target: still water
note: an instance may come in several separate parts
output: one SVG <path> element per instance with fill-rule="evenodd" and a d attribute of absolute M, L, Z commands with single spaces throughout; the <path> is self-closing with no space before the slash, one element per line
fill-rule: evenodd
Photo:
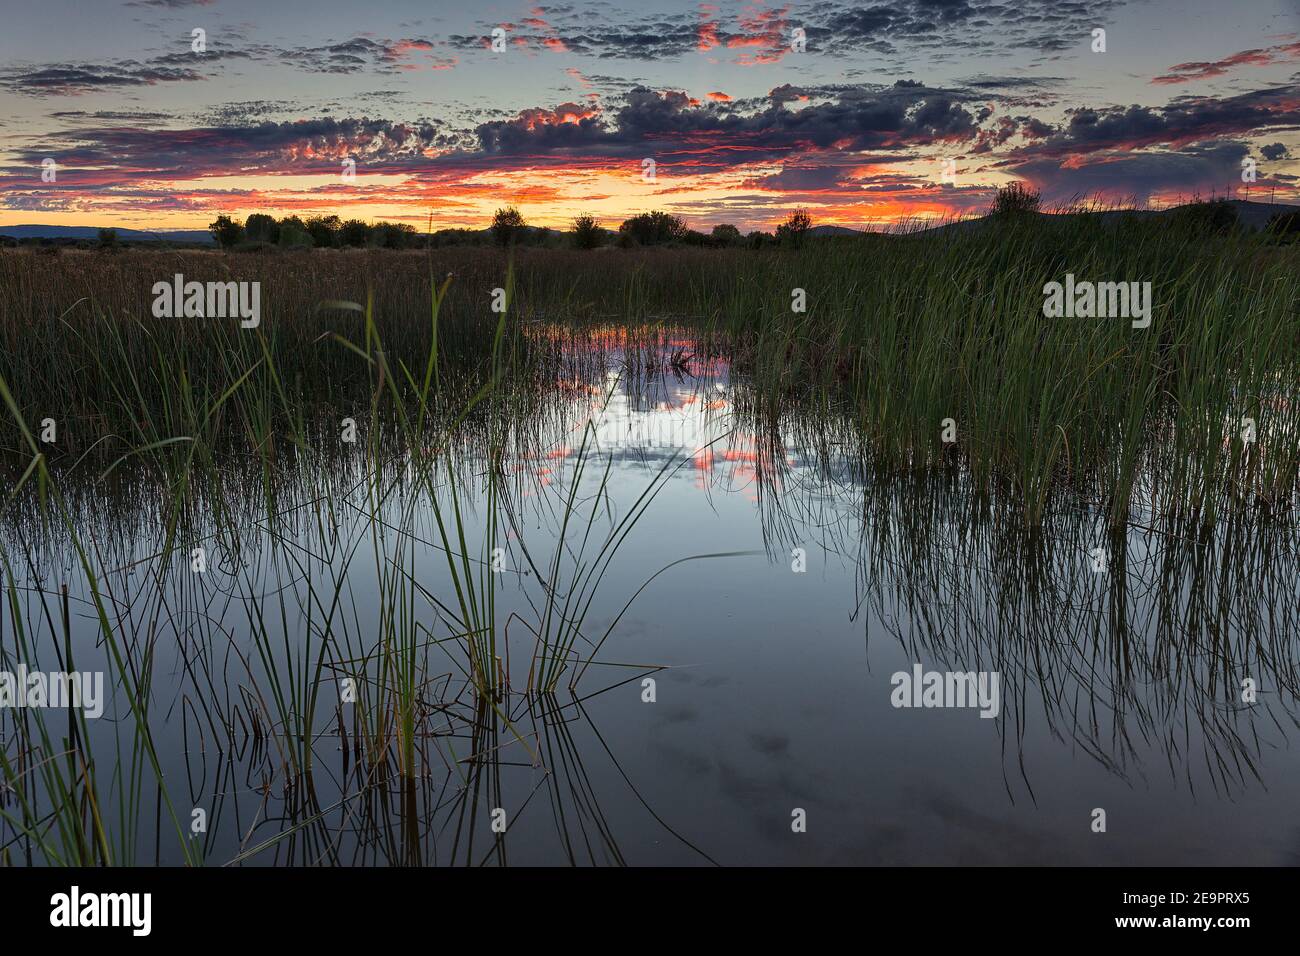
<path fill-rule="evenodd" d="M 114 862 L 264 865 L 1281 864 L 1300 863 L 1300 758 L 1295 717 L 1300 579 L 1295 526 L 1232 518 L 1195 539 L 1141 514 L 1117 541 L 1089 502 L 1064 500 L 1037 534 L 1023 532 L 1011 501 L 975 499 L 962 475 L 899 473 L 876 467 L 833 412 L 766 420 L 752 413 L 743 377 L 684 335 L 664 334 L 629 351 L 609 336 L 561 379 L 543 404 L 514 418 L 504 457 L 492 465 L 481 444 L 458 435 L 437 451 L 447 464 L 433 494 L 391 453 L 377 482 L 362 452 L 305 470 L 268 504 L 265 487 L 231 473 L 222 496 L 245 519 L 195 524 L 168 545 L 162 495 L 85 496 L 83 536 L 125 664 L 114 664 L 78 557 L 56 533 L 6 528 L 6 605 L 0 619 L 5 668 L 74 666 L 107 674 L 103 717 L 85 722 L 87 741 L 61 711 L 46 710 L 43 738 L 27 710 L 0 714 L 6 754 L 24 783 L 3 795 L 0 838 L 12 863 L 46 863 L 74 837 L 14 825 L 25 799 L 37 818 L 57 819 L 53 765 L 76 777 L 68 753 L 90 754 L 96 788 L 71 798 L 103 808 Z M 501 690 L 491 701 L 472 691 L 448 552 L 492 600 Z M 916 671 L 978 675 L 996 695 L 957 706 L 895 706 Z M 576 621 L 572 659 L 549 694 L 526 693 L 547 612 Z M 414 775 L 398 773 L 404 737 L 385 690 L 407 680 L 413 692 Z M 146 722 L 165 785 L 161 789 L 138 728 Z M 410 670 L 400 672 L 384 645 L 408 648 Z M 133 711 L 122 668 L 145 701 Z M 444 525 L 458 508 L 465 539 Z"/>

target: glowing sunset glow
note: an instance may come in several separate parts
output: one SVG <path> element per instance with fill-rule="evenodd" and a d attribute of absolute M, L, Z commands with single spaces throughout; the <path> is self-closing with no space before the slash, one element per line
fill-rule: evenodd
<path fill-rule="evenodd" d="M 11 10 L 3 40 L 4 147 L 0 181 L 0 222 L 201 230 L 219 214 L 324 215 L 481 229 L 502 205 L 516 205 L 530 224 L 563 229 L 582 213 L 611 228 L 638 212 L 662 208 L 702 231 L 722 222 L 769 231 L 795 209 L 806 208 L 816 224 L 869 228 L 983 212 L 996 188 L 1018 178 L 1041 190 L 1048 206 L 1083 197 L 1161 206 L 1208 194 L 1293 201 L 1298 197 L 1300 98 L 1294 82 L 1300 39 L 1285 5 L 1236 18 L 1209 38 L 1194 30 L 1187 4 L 1102 2 L 1093 13 L 1109 29 L 1106 53 L 1090 49 L 1092 27 L 1047 0 L 1017 5 L 955 4 L 940 18 L 923 5 L 664 3 L 662 7 L 507 5 L 478 16 L 453 5 L 412 3 L 367 10 L 364 27 L 342 2 L 306 5 L 181 1 L 76 7 L 77 38 L 47 28 L 50 17 L 74 18 L 72 3 Z M 191 30 L 206 30 L 204 51 L 192 50 Z M 1253 182 L 1240 176 L 1247 159 L 1257 164 Z M 643 160 L 654 159 L 655 177 L 643 177 Z M 802 30 L 807 49 L 794 49 L 795 29 Z M 493 29 L 503 30 L 501 52 L 493 49 Z"/>

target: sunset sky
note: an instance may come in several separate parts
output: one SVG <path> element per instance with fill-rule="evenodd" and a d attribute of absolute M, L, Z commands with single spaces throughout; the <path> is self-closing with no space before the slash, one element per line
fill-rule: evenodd
<path fill-rule="evenodd" d="M 167 229 L 203 228 L 219 213 L 323 214 L 410 222 L 417 227 L 484 226 L 496 207 L 513 203 L 530 223 L 562 228 L 583 212 L 612 227 L 636 212 L 665 208 L 702 230 L 721 222 L 766 229 L 802 206 L 815 221 L 861 227 L 983 210 L 996 186 L 1018 178 L 1039 187 L 1050 204 L 1085 196 L 1157 206 L 1212 192 L 1246 198 L 1242 161 L 1257 163 L 1249 198 L 1296 202 L 1300 192 L 1300 0 L 1114 2 L 931 0 L 766 4 L 659 0 L 555 4 L 253 0 L 43 1 L 5 4 L 0 46 L 0 225 L 28 223 Z M 1095 28 L 1105 29 L 1106 52 L 1092 52 Z M 206 52 L 192 50 L 194 29 L 205 30 Z M 55 182 L 42 181 L 43 160 L 53 160 Z M 504 30 L 505 51 L 491 48 L 496 28 Z M 944 182 L 945 160 L 955 160 L 955 181 Z M 797 28 L 806 38 L 806 50 L 791 49 Z"/>

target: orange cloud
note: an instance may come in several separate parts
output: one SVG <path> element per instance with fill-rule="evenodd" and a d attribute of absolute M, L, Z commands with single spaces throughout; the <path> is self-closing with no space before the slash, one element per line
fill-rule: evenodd
<path fill-rule="evenodd" d="M 1300 41 L 1268 48 L 1242 51 L 1217 61 L 1196 61 L 1178 64 L 1169 68 L 1169 72 L 1151 79 L 1151 84 L 1172 85 L 1207 79 L 1227 74 L 1234 67 L 1244 65 L 1264 66 L 1287 61 L 1300 57 Z"/>

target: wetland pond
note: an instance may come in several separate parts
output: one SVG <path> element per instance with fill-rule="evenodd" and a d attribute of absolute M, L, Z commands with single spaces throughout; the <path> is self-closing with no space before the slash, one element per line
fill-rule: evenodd
<path fill-rule="evenodd" d="M 1295 864 L 1300 861 L 1300 755 L 1295 718 L 1300 572 L 1295 524 L 1245 513 L 1194 536 L 1142 509 L 1140 481 L 1128 530 L 1116 537 L 1094 504 L 1062 495 L 1032 534 L 1003 495 L 978 492 L 961 468 L 905 471 L 880 467 L 834 411 L 763 417 L 728 359 L 669 329 L 631 349 L 613 337 L 569 367 L 491 436 L 467 418 L 422 470 L 404 450 L 371 441 L 364 407 L 355 415 L 357 443 L 294 465 L 276 488 L 232 458 L 181 522 L 167 519 L 168 499 L 120 469 L 112 490 L 69 496 L 82 555 L 56 518 L 4 527 L 3 670 L 103 672 L 103 715 L 75 720 L 70 710 L 13 707 L 0 714 L 7 763 L 0 840 L 9 863 L 97 862 L 223 865 Z M 964 673 L 978 677 L 965 704 L 950 694 Z"/>

